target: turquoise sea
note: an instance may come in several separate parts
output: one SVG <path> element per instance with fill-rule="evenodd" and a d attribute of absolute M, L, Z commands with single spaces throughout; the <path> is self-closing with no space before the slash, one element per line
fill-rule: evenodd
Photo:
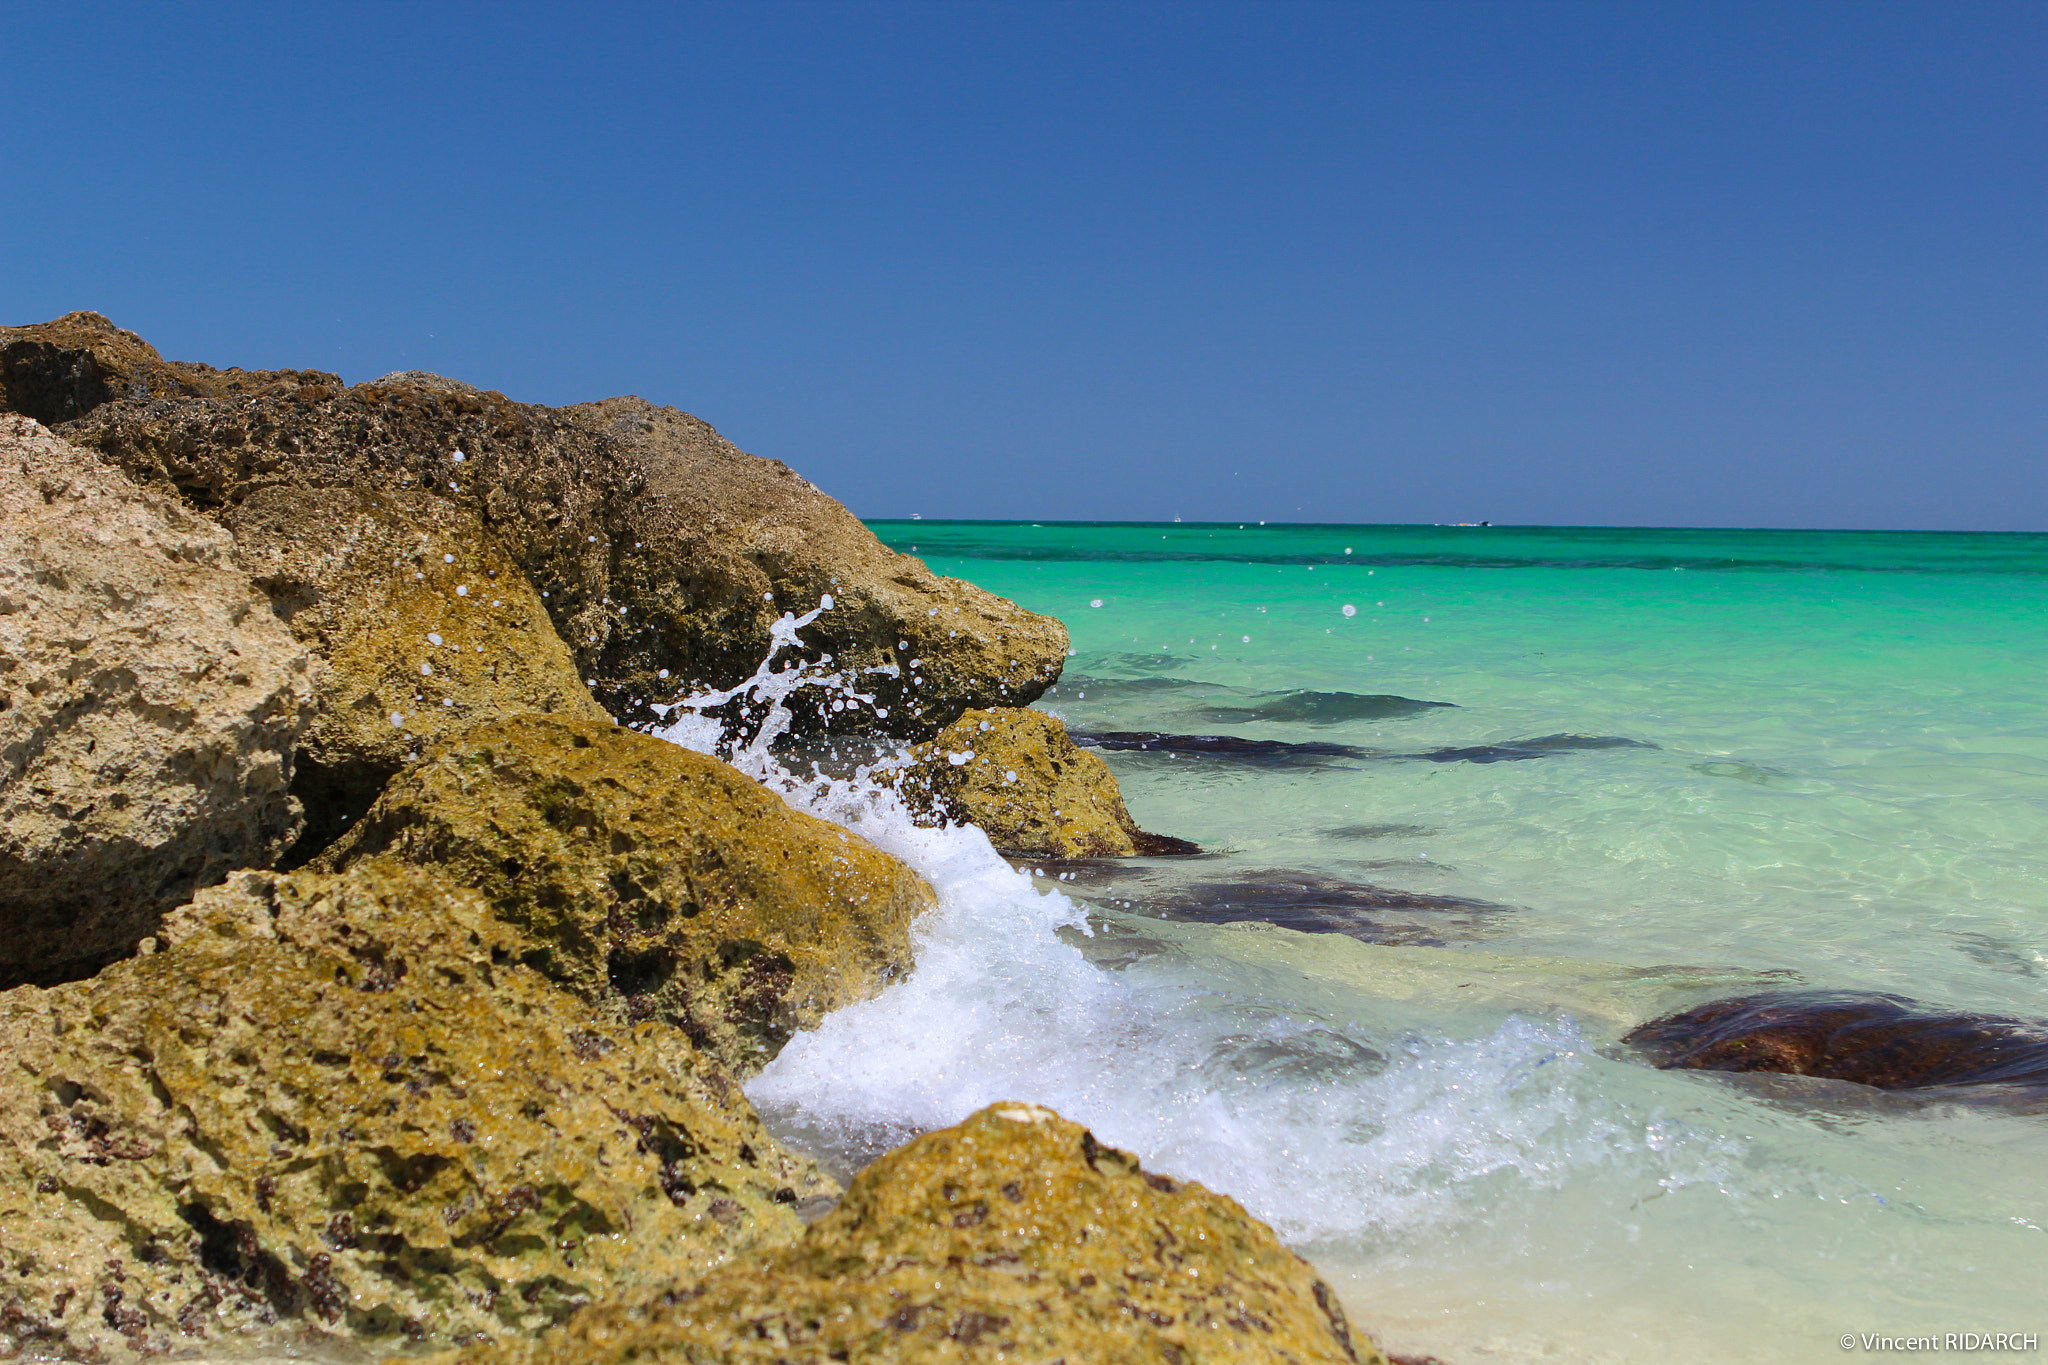
<path fill-rule="evenodd" d="M 1232 1193 L 1332 1276 L 1357 1322 L 1391 1348 L 1448 1361 L 1809 1361 L 1844 1358 L 1843 1335 L 2048 1330 L 2048 1116 L 1990 1104 L 1906 1105 L 1859 1086 L 1655 1071 L 1619 1041 L 1644 1019 L 1720 996 L 1801 986 L 1890 992 L 1949 1009 L 2048 1019 L 2048 536 L 1407 526 L 921 522 L 873 523 L 886 543 L 1067 623 L 1074 646 L 1062 684 L 1039 704 L 1082 734 L 1161 733 L 1282 742 L 1227 752 L 1105 749 L 1140 825 L 1201 843 L 1203 857 L 1007 870 L 980 852 L 863 830 L 919 861 L 945 898 L 910 981 L 804 1035 L 750 1090 L 775 1123 L 849 1168 L 891 1142 L 998 1098 L 1046 1101 L 1162 1170 Z"/>

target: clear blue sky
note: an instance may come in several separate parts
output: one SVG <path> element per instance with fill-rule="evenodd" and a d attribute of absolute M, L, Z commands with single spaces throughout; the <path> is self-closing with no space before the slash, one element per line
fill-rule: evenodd
<path fill-rule="evenodd" d="M 336 369 L 350 382 L 417 367 L 550 404 L 631 392 L 695 411 L 747 450 L 783 458 L 864 515 L 2048 529 L 2048 5 L 1975 0 L 1928 3 L 1461 3 L 302 5 L 13 4 L 0 31 L 5 203 L 0 210 L 0 323 L 96 308 L 185 360 Z"/>

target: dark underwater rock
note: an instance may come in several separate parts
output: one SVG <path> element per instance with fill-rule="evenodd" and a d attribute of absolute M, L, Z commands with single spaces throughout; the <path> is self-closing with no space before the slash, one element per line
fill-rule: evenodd
<path fill-rule="evenodd" d="M 1642 1050 L 1659 1068 L 1778 1073 L 1840 1080 L 1890 1090 L 1959 1086 L 1999 1086 L 2048 1091 L 2048 1023 L 1935 1010 L 1906 998 L 1885 994 L 1824 991 L 1770 992 L 1711 1002 L 1637 1027 L 1623 1041 Z"/>
<path fill-rule="evenodd" d="M 1478 929 L 1481 917 L 1506 912 L 1509 907 L 1463 897 L 1434 895 L 1343 880 L 1305 871 L 1274 869 L 1225 879 L 1189 880 L 1132 901 L 1132 907 L 1167 917 L 1212 923 L 1261 922 L 1309 933 L 1336 933 L 1371 943 L 1436 945 L 1445 941 L 1447 929 Z"/>
<path fill-rule="evenodd" d="M 1512 911 L 1510 906 L 1463 897 L 1436 895 L 1352 881 L 1297 869 L 1221 869 L 1214 854 L 1161 863 L 1130 863 L 1107 859 L 1019 859 L 1016 864 L 1110 909 L 1158 918 L 1209 923 L 1261 922 L 1309 933 L 1336 933 L 1378 945 L 1439 946 L 1454 939 L 1482 936 L 1491 917 Z"/>
<path fill-rule="evenodd" d="M 1505 741 L 1497 744 L 1444 748 L 1413 754 L 1389 755 L 1384 757 L 1441 762 L 1462 762 L 1485 763 L 1528 760 L 1568 753 L 1624 748 L 1654 749 L 1658 746 L 1641 741 L 1620 737 L 1571 734 L 1553 734 L 1522 740 Z"/>
<path fill-rule="evenodd" d="M 1297 723 L 1323 726 L 1355 721 L 1372 721 L 1403 718 L 1435 709 L 1455 709 L 1452 703 L 1412 699 L 1396 695 L 1298 690 L 1280 693 L 1266 700 L 1251 700 L 1242 705 L 1207 705 L 1197 709 L 1204 718 L 1226 723 L 1261 721 Z"/>
<path fill-rule="evenodd" d="M 1171 755 L 1222 758 L 1271 767 L 1298 766 L 1329 766 L 1328 760 L 1335 758 L 1362 759 L 1378 756 L 1375 751 L 1354 746 L 1323 742 L 1291 742 L 1220 735 L 1184 735 L 1139 731 L 1116 731 L 1108 732 L 1076 732 L 1072 738 L 1082 746 L 1116 752 L 1141 752 Z"/>
<path fill-rule="evenodd" d="M 1620 737 L 1557 734 L 1485 745 L 1441 748 L 1422 752 L 1402 753 L 1322 741 L 1285 741 L 1222 735 L 1189 735 L 1142 731 L 1075 732 L 1076 743 L 1105 750 L 1226 759 L 1269 767 L 1331 766 L 1330 759 L 1385 762 L 1409 761 L 1490 763 L 1536 759 L 1564 754 L 1620 748 L 1656 748 L 1644 742 Z"/>

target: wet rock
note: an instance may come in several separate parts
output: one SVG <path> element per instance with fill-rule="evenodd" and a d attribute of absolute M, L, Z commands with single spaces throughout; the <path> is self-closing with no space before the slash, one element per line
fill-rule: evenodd
<path fill-rule="evenodd" d="M 1024 856 L 1099 857 L 1195 853 L 1199 847 L 1189 842 L 1140 830 L 1126 809 L 1114 777 L 1100 758 L 1076 745 L 1057 718 L 1039 711 L 1006 709 L 970 710 L 932 740 L 912 751 L 913 765 L 899 786 L 912 808 L 948 820 L 964 820 L 983 829 L 1001 852 Z"/>
<path fill-rule="evenodd" d="M 131 951 L 165 911 L 237 867 L 268 864 L 297 837 L 301 816 L 288 794 L 292 749 L 311 716 L 315 664 L 232 560 L 233 543 L 225 532 L 171 500 L 138 488 L 118 471 L 22 416 L 0 417 L 0 816 L 0 986 L 73 979 Z"/>
<path fill-rule="evenodd" d="M 686 659 L 697 675 L 725 686 L 749 675 L 765 653 L 767 619 L 784 608 L 807 609 L 829 593 L 837 604 L 802 635 L 806 642 L 830 654 L 889 715 L 877 729 L 905 736 L 928 736 L 972 707 L 1026 705 L 1057 680 L 1068 643 L 1065 626 L 962 581 L 933 575 L 919 559 L 888 550 L 850 512 L 781 463 L 745 454 L 696 417 L 633 397 L 565 408 L 563 414 L 597 432 L 645 478 L 645 495 L 622 507 L 623 525 L 648 551 L 621 560 L 613 594 L 641 633 L 621 639 L 599 668 L 612 690 L 603 697 L 613 713 L 637 722 L 653 715 L 613 702 L 613 696 L 670 699 L 675 693 L 657 673 L 672 658 Z M 873 727 L 864 710 L 820 717 L 832 729 Z M 692 605 L 687 613 L 662 608 L 680 591 Z"/>
<path fill-rule="evenodd" d="M 485 722 L 436 745 L 394 779 L 363 819 L 316 863 L 342 869 L 376 857 L 429 866 L 483 893 L 498 914 L 534 940 L 527 962 L 587 1000 L 608 1003 L 631 1019 L 656 1018 L 680 1026 L 696 1043 L 743 1077 L 768 1062 L 796 1029 L 813 1026 L 829 1011 L 869 996 L 911 965 L 909 922 L 934 901 L 930 888 L 904 865 L 840 828 L 792 810 L 779 797 L 716 760 L 608 723 L 528 715 Z"/>
<path fill-rule="evenodd" d="M 285 486 L 261 489 L 224 513 L 240 565 L 253 574 L 295 636 L 324 661 L 317 715 L 301 743 L 292 787 L 308 813 L 299 859 L 325 846 L 365 811 L 388 780 L 424 745 L 488 718 L 530 712 L 605 721 L 553 627 L 540 597 L 474 513 L 433 495 Z"/>
<path fill-rule="evenodd" d="M 49 426 L 74 419 L 107 402 L 127 398 L 207 396 L 229 398 L 306 389 L 338 391 L 342 386 L 338 375 L 311 370 L 273 371 L 218 370 L 208 365 L 165 361 L 151 344 L 94 312 L 74 312 L 51 322 L 21 327 L 0 327 L 0 411 L 19 413 Z"/>
<path fill-rule="evenodd" d="M 597 1306 L 538 1340 L 464 1353 L 462 1365 L 598 1365 L 627 1360 L 695 1365 L 799 1365 L 1001 1361 L 1125 1362 L 1386 1362 L 1386 1356 L 1350 1326 L 1331 1288 L 1233 1201 L 1196 1185 L 1143 1171 L 1137 1161 L 1045 1108 L 994 1104 L 956 1127 L 930 1133 L 878 1160 L 854 1181 L 841 1205 L 791 1246 L 650 1300 L 621 1299 Z"/>
<path fill-rule="evenodd" d="M 542 593 L 550 615 L 601 705 L 621 720 L 648 725 L 693 683 L 727 687 L 750 675 L 769 647 L 768 624 L 785 610 L 806 611 L 829 593 L 838 605 L 803 633 L 805 642 L 856 673 L 873 706 L 803 713 L 810 728 L 926 737 L 971 706 L 1026 704 L 1056 680 L 1067 643 L 1063 626 L 886 549 L 845 509 L 781 463 L 744 454 L 695 417 L 626 397 L 556 411 L 430 375 L 407 371 L 335 393 L 319 385 L 274 389 L 234 400 L 125 398 L 102 404 L 66 426 L 67 437 L 96 449 L 147 486 L 174 492 L 202 511 L 220 512 L 277 483 L 395 493 L 429 490 L 477 514 Z"/>
<path fill-rule="evenodd" d="M 624 1026 L 517 964 L 527 945 L 474 895 L 407 868 L 376 867 L 336 876 L 244 874 L 170 917 L 171 948 L 114 965 L 91 981 L 0 994 L 0 1266 L 0 1349 L 96 1360 L 306 1334 L 368 1338 L 373 1346 L 527 1335 L 603 1295 L 656 1291 L 754 1249 L 795 1239 L 798 1202 L 834 1192 L 829 1179 L 770 1140 L 735 1084 L 671 1029 Z"/>
<path fill-rule="evenodd" d="M 1899 996 L 1847 992 L 1790 991 L 1765 993 L 1711 1002 L 1640 1026 L 1623 1040 L 1643 1050 L 1658 1067 L 1738 1072 L 1771 1072 L 1839 1080 L 1890 1090 L 1959 1086 L 1998 1086 L 2048 1092 L 2048 1023 L 1938 1011 Z"/>

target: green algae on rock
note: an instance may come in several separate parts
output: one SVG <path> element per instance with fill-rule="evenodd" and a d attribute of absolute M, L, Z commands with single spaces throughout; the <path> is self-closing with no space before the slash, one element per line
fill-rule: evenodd
<path fill-rule="evenodd" d="M 476 512 L 545 597 L 550 616 L 600 703 L 615 717 L 644 726 L 698 683 L 726 688 L 749 676 L 770 645 L 769 626 L 783 610 L 807 610 L 829 592 L 839 604 L 804 632 L 805 643 L 855 670 L 875 706 L 802 712 L 804 727 L 925 737 L 971 706 L 1029 703 L 1056 680 L 1068 645 L 1064 626 L 887 549 L 849 511 L 779 461 L 750 456 L 690 415 L 628 397 L 552 410 L 433 375 L 406 371 L 339 391 L 323 384 L 279 384 L 230 399 L 114 391 L 67 422 L 64 436 L 99 451 L 144 485 L 176 493 L 201 511 L 218 512 L 278 483 L 394 493 L 427 489 Z"/>
<path fill-rule="evenodd" d="M 237 562 L 253 575 L 295 635 L 325 661 L 317 714 L 299 749 L 293 789 L 307 808 L 308 831 L 300 845 L 310 854 L 332 841 L 421 746 L 489 717 L 528 712 L 604 720 L 536 592 L 475 514 L 433 494 L 283 486 L 260 489 L 222 517 L 235 538 Z"/>
<path fill-rule="evenodd" d="M 934 901 L 930 888 L 906 866 L 839 827 L 799 812 L 725 763 L 607 723 L 528 715 L 487 722 L 441 742 L 394 779 L 363 819 L 318 861 L 322 867 L 348 867 L 371 857 L 428 865 L 484 894 L 497 913 L 532 938 L 529 963 L 588 1000 L 612 1002 L 633 1019 L 655 1017 L 675 1025 L 742 1077 L 766 1064 L 795 1030 L 817 1024 L 828 1011 L 867 997 L 911 966 L 909 923 Z"/>
<path fill-rule="evenodd" d="M 972 823 L 985 831 L 999 851 L 1016 855 L 1066 857 L 1118 857 L 1199 852 L 1193 843 L 1140 830 L 1126 808 L 1112 772 L 1100 757 L 1074 744 L 1057 718 L 1039 711 L 1003 708 L 968 711 L 929 742 L 911 750 L 915 763 L 898 784 L 908 803 L 920 813 Z"/>
<path fill-rule="evenodd" d="M 91 981 L 0 996 L 0 1286 L 0 1349 L 98 1359 L 284 1334 L 456 1342 L 530 1333 L 602 1295 L 655 1292 L 749 1250 L 792 1240 L 802 1230 L 796 1207 L 836 1187 L 769 1137 L 734 1083 L 670 1028 L 625 1025 L 518 965 L 528 945 L 473 893 L 411 868 L 375 865 L 340 874 L 245 874 L 167 918 L 169 948 L 116 964 Z"/>
<path fill-rule="evenodd" d="M 1121 1362 L 1386 1363 L 1376 1346 L 1350 1328 L 1340 1302 L 1313 1269 L 1228 1197 L 1142 1170 L 1137 1160 L 1042 1107 L 1007 1102 L 984 1109 L 956 1127 L 929 1133 L 878 1160 L 854 1180 L 841 1204 L 792 1245 L 725 1267 L 696 1284 L 650 1298 L 620 1297 L 592 1307 L 539 1339 L 464 1352 L 460 1365 L 609 1365 L 628 1360 L 671 1365 L 887 1365 L 1014 1360 L 1117 1365 Z"/>
<path fill-rule="evenodd" d="M 301 813 L 289 794 L 294 747 L 311 717 L 317 667 L 233 561 L 233 541 L 220 528 L 22 416 L 0 415 L 0 835 L 0 986 L 74 979 L 132 951 L 164 912 L 237 867 L 270 863 L 298 834 Z"/>

